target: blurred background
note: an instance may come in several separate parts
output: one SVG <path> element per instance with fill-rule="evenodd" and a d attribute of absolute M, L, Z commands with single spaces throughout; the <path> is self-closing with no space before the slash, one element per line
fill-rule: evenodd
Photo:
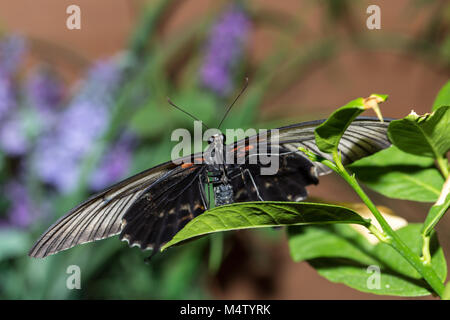
<path fill-rule="evenodd" d="M 170 159 L 172 129 L 193 127 L 192 120 L 167 104 L 167 96 L 211 126 L 218 122 L 248 76 L 251 81 L 248 88 L 224 123 L 224 128 L 269 128 L 325 117 L 334 109 L 357 97 L 378 93 L 390 94 L 390 99 L 382 106 L 383 116 L 403 117 L 413 109 L 420 114 L 430 111 L 435 95 L 450 76 L 450 3 L 444 0 L 353 1 L 346 0 L 225 1 L 121 0 L 0 0 L 0 299 L 192 299 L 203 298 L 246 299 L 380 299 L 323 279 L 306 263 L 291 262 L 283 229 L 242 231 L 202 238 L 158 255 L 147 265 L 143 261 L 147 254 L 115 238 L 80 246 L 42 260 L 31 259 L 26 254 L 40 234 L 60 216 L 91 194 L 125 177 Z M 359 201 L 350 189 L 335 175 L 321 178 L 320 184 L 309 188 L 311 196 L 332 201 Z M 388 207 L 411 222 L 422 222 L 430 205 L 390 199 L 369 191 L 375 203 Z M 373 3 L 381 7 L 381 30 L 370 30 L 366 27 L 367 7 Z M 81 30 L 68 30 L 66 8 L 73 3 L 81 7 Z M 78 265 L 81 269 L 81 290 L 67 290 L 68 265 Z M 449 217 L 439 223 L 440 239 L 448 258 L 450 252 Z"/>

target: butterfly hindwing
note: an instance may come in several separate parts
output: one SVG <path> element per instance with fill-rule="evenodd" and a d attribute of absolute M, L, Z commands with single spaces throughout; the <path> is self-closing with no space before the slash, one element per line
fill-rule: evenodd
<path fill-rule="evenodd" d="M 297 153 L 289 153 L 289 154 L 272 159 L 279 162 L 279 169 L 275 175 L 267 175 L 261 174 L 261 168 L 264 166 L 260 164 L 250 164 L 242 165 L 241 170 L 241 174 L 234 177 L 231 182 L 235 191 L 235 202 L 256 201 L 264 200 L 265 201 L 301 201 L 307 198 L 307 193 L 306 186 L 318 183 L 318 179 L 315 173 L 315 168 L 311 161 L 310 161 L 303 156 Z M 282 148 L 278 150 L 282 154 L 288 151 Z"/>
<path fill-rule="evenodd" d="M 306 185 L 318 184 L 318 176 L 330 173 L 331 169 L 320 163 L 310 161 L 298 148 L 303 147 L 330 160 L 330 155 L 322 153 L 315 143 L 314 129 L 325 120 L 317 120 L 279 128 L 278 131 L 271 132 L 266 136 L 254 136 L 238 141 L 229 147 L 230 152 L 234 152 L 234 158 L 237 163 L 243 163 L 240 167 L 242 174 L 234 177 L 232 181 L 236 202 L 265 200 L 263 201 L 303 201 L 307 196 Z M 387 130 L 390 120 L 381 123 L 377 118 L 361 117 L 355 120 L 347 129 L 342 137 L 338 148 L 344 164 L 349 164 L 363 157 L 374 153 L 390 146 L 390 142 L 387 138 Z M 273 161 L 279 161 L 279 170 L 273 175 L 261 175 L 261 168 L 265 166 L 261 163 L 249 164 L 251 158 L 255 159 L 264 152 L 271 155 Z M 273 141 L 277 141 L 274 146 Z"/>

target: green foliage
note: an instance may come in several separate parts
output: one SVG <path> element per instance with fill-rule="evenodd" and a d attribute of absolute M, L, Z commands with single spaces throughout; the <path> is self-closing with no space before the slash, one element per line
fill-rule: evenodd
<path fill-rule="evenodd" d="M 289 248 L 292 259 L 296 262 L 306 261 L 318 258 L 341 258 L 352 259 L 367 264 L 374 264 L 376 260 L 364 252 L 371 248 L 370 243 L 359 233 L 355 231 L 352 227 L 344 225 L 337 225 L 335 226 L 308 226 L 304 227 L 294 226 L 287 229 Z"/>
<path fill-rule="evenodd" d="M 382 233 L 373 225 L 368 227 L 381 242 L 380 246 L 389 245 L 389 249 L 406 260 L 407 264 L 399 267 L 392 261 L 384 261 L 390 268 L 399 272 L 409 268 L 407 274 L 411 276 L 415 273 L 419 277 L 423 277 L 436 293 L 442 297 L 444 293 L 444 288 L 443 284 L 446 274 L 439 271 L 439 262 L 434 261 L 430 248 L 431 241 L 430 237 L 431 231 L 448 208 L 449 204 L 446 200 L 449 192 L 448 183 L 442 185 L 442 179 L 439 174 L 424 157 L 430 157 L 435 159 L 445 179 L 449 176 L 448 162 L 444 156 L 450 148 L 449 119 L 448 107 L 442 106 L 431 114 L 422 117 L 412 113 L 403 119 L 392 121 L 388 129 L 388 135 L 390 139 L 397 148 L 391 148 L 369 160 L 361 160 L 362 164 L 355 164 L 356 169 L 373 188 L 389 196 L 417 200 L 424 199 L 423 195 L 419 195 L 424 188 L 435 193 L 434 200 L 439 197 L 437 202 L 430 211 L 424 226 L 420 234 L 406 237 L 401 231 L 395 232 L 376 207 L 361 188 L 354 176 L 350 176 L 342 164 L 337 152 L 340 137 L 336 140 L 337 135 L 321 136 L 316 132 L 316 142 L 327 143 L 334 147 L 322 150 L 333 154 L 334 163 L 328 160 L 316 157 L 307 152 L 305 153 L 314 161 L 319 161 L 326 165 L 343 177 L 361 198 L 373 214 L 382 228 Z M 351 278 L 353 266 L 343 266 L 342 261 L 336 260 L 332 263 L 338 262 L 337 267 L 321 261 L 316 266 L 321 274 L 333 281 L 341 281 L 362 291 L 366 290 L 369 286 L 362 287 L 357 274 Z M 340 119 L 340 123 L 345 126 L 354 119 L 353 115 L 345 112 L 347 108 L 343 107 L 333 113 L 331 117 L 341 113 L 344 117 Z M 396 290 L 396 294 L 405 295 L 421 295 L 411 287 L 411 280 L 409 284 L 399 285 L 400 291 Z M 338 132 L 332 121 L 327 120 L 320 129 L 324 132 Z M 405 164 L 411 165 L 415 166 L 414 174 L 411 175 L 411 168 L 405 172 Z M 382 252 L 382 257 L 390 257 L 389 252 Z M 409 187 L 408 192 L 404 192 L 405 187 Z M 387 290 L 382 294 L 390 294 Z M 411 153 L 416 157 L 410 157 Z M 390 289 L 390 283 L 386 288 Z M 430 197 L 429 193 L 425 198 Z"/>
<path fill-rule="evenodd" d="M 406 153 L 394 146 L 390 147 L 375 154 L 357 161 L 349 166 L 356 175 L 359 180 L 372 189 L 388 197 L 392 198 L 425 202 L 435 202 L 439 196 L 444 180 L 442 176 L 435 166 L 433 158 L 418 156 Z"/>
<path fill-rule="evenodd" d="M 337 149 L 341 138 L 347 128 L 354 119 L 368 108 L 377 108 L 377 103 L 385 101 L 387 99 L 387 95 L 372 94 L 368 99 L 358 98 L 349 102 L 349 103 L 338 109 L 331 114 L 326 121 L 316 128 L 315 133 L 316 144 L 322 152 L 331 153 Z M 373 101 L 374 105 L 368 103 Z"/>
<path fill-rule="evenodd" d="M 450 125 L 450 107 L 443 106 L 439 108 L 430 115 L 420 116 L 413 113 L 402 119 L 393 121 L 389 125 L 388 135 L 392 143 L 405 152 L 421 156 L 431 157 L 436 159 L 443 156 L 450 148 L 450 132 L 448 129 Z"/>
<path fill-rule="evenodd" d="M 330 153 L 338 148 L 339 142 L 345 131 L 352 121 L 365 110 L 363 98 L 359 98 L 350 102 L 332 113 L 328 119 L 315 130 L 315 136 L 317 145 L 322 152 Z"/>
<path fill-rule="evenodd" d="M 422 234 L 426 237 L 430 235 L 433 230 L 433 229 L 439 221 L 442 216 L 443 216 L 450 206 L 450 194 L 448 194 L 446 198 L 441 202 L 443 203 L 437 203 L 431 207 L 423 226 Z"/>
<path fill-rule="evenodd" d="M 211 209 L 191 221 L 170 241 L 161 249 L 163 250 L 182 241 L 214 232 L 253 228 L 269 227 L 291 225 L 317 224 L 350 223 L 365 225 L 369 223 L 350 209 L 339 206 L 301 202 L 280 202 L 266 201 L 264 202 L 248 202 L 222 206 Z"/>
<path fill-rule="evenodd" d="M 347 225 L 334 225 L 332 226 L 321 226 L 289 227 L 288 232 L 289 246 L 291 254 L 295 262 L 306 261 L 317 270 L 319 274 L 331 281 L 344 284 L 361 291 L 382 295 L 405 296 L 418 296 L 429 295 L 430 291 L 426 283 L 420 280 L 421 276 L 402 256 L 391 247 L 383 243 L 372 244 L 362 235 Z M 421 224 L 411 224 L 397 231 L 400 237 L 419 255 L 421 249 L 420 232 Z M 445 259 L 442 250 L 439 246 L 436 238 L 433 238 L 432 246 L 433 250 L 432 256 L 433 266 L 440 278 L 444 280 L 447 272 Z M 379 270 L 379 287 L 373 279 L 375 269 Z"/>

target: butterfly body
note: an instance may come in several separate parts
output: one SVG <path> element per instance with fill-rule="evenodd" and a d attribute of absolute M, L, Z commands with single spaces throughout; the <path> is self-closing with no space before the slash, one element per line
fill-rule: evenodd
<path fill-rule="evenodd" d="M 312 162 L 297 149 L 303 147 L 326 158 L 330 156 L 322 153 L 315 144 L 314 130 L 324 120 L 317 120 L 279 128 L 267 136 L 255 135 L 230 144 L 225 144 L 225 136 L 220 133 L 212 136 L 209 146 L 204 152 L 161 164 L 122 181 L 93 196 L 70 211 L 49 228 L 34 245 L 29 254 L 34 257 L 44 257 L 72 247 L 79 244 L 102 239 L 117 235 L 131 246 L 137 246 L 143 249 L 153 249 L 154 253 L 190 221 L 210 208 L 209 186 L 213 189 L 214 201 L 216 206 L 224 205 L 236 202 L 257 201 L 301 201 L 307 198 L 306 186 L 318 183 L 321 175 L 328 174 L 331 170 L 320 163 Z M 341 140 L 339 147 L 344 165 L 388 147 L 390 143 L 386 134 L 389 120 L 382 123 L 376 119 L 366 117 L 356 119 L 347 129 Z M 264 174 L 264 169 L 271 165 L 257 158 L 267 153 L 272 161 L 278 164 L 277 170 L 271 174 Z"/>
<path fill-rule="evenodd" d="M 212 136 L 209 141 L 209 145 L 204 154 L 204 158 L 206 163 L 206 172 L 204 181 L 208 184 L 212 184 L 215 204 L 215 206 L 219 206 L 227 204 L 232 204 L 234 201 L 234 196 L 233 187 L 230 183 L 230 176 L 235 175 L 239 168 L 226 162 L 227 158 L 225 155 L 227 151 L 227 148 L 225 144 L 225 138 L 224 134 L 220 133 Z"/>

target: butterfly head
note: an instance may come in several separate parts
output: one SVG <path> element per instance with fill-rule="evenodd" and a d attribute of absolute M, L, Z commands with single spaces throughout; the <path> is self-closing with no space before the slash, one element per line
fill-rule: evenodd
<path fill-rule="evenodd" d="M 209 145 L 214 144 L 218 145 L 221 144 L 223 145 L 224 144 L 226 140 L 226 136 L 222 133 L 218 133 L 213 135 L 208 139 L 208 143 Z"/>

